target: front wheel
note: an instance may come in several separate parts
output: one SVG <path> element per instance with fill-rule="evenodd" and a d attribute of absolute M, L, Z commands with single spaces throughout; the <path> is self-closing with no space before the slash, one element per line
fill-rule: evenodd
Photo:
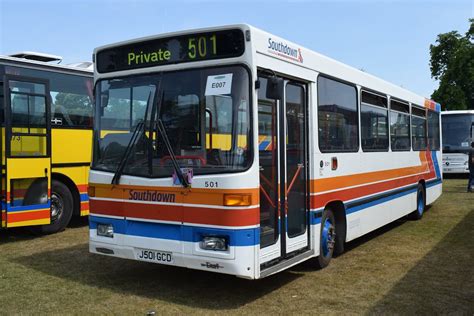
<path fill-rule="evenodd" d="M 73 212 L 73 198 L 71 192 L 66 185 L 59 181 L 52 179 L 51 206 L 51 222 L 49 225 L 45 225 L 37 227 L 38 232 L 44 234 L 50 234 L 58 232 L 64 230 L 69 223 L 71 219 Z"/>
<path fill-rule="evenodd" d="M 334 248 L 336 241 L 336 226 L 335 217 L 333 212 L 329 207 L 323 211 L 321 222 L 320 241 L 320 253 L 317 259 L 317 263 L 319 268 L 323 268 L 329 265 L 332 258 L 334 252 Z"/>
<path fill-rule="evenodd" d="M 422 217 L 425 211 L 426 207 L 426 198 L 424 186 L 420 183 L 418 184 L 417 193 L 417 203 L 416 210 L 409 214 L 407 218 L 414 220 L 420 220 Z"/>

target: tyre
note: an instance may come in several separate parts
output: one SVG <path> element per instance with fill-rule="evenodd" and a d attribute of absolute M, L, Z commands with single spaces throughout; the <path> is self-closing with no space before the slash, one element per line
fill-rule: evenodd
<path fill-rule="evenodd" d="M 64 230 L 69 223 L 71 219 L 73 212 L 73 197 L 71 192 L 66 185 L 59 181 L 52 179 L 51 206 L 51 223 L 48 225 L 46 225 L 35 227 L 39 233 L 46 234 L 50 234 L 58 232 Z"/>
<path fill-rule="evenodd" d="M 409 214 L 408 218 L 412 220 L 420 220 L 422 217 L 426 209 L 426 198 L 424 186 L 420 183 L 418 184 L 417 193 L 417 197 L 416 210 Z"/>
<path fill-rule="evenodd" d="M 317 263 L 318 267 L 322 269 L 328 266 L 333 256 L 336 239 L 336 226 L 335 217 L 333 212 L 330 208 L 326 208 L 322 214 L 320 236 L 320 253 L 317 259 Z"/>

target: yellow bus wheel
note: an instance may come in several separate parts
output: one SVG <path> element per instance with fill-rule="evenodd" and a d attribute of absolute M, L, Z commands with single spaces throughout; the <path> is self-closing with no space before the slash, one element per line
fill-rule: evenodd
<path fill-rule="evenodd" d="M 58 232 L 64 230 L 69 223 L 71 219 L 73 212 L 73 199 L 72 194 L 66 185 L 61 182 L 57 180 L 53 179 L 52 181 L 51 204 L 51 224 L 42 226 L 39 227 L 40 232 L 44 234 L 50 234 Z"/>

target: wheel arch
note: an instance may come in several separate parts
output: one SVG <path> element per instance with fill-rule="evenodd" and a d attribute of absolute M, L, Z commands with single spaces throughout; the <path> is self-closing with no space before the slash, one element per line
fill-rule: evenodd
<path fill-rule="evenodd" d="M 341 200 L 335 200 L 326 204 L 325 209 L 330 208 L 333 212 L 335 218 L 336 224 L 336 238 L 335 255 L 341 254 L 344 250 L 344 243 L 346 242 L 347 230 L 347 225 L 346 212 L 344 204 Z"/>
<path fill-rule="evenodd" d="M 425 179 L 421 179 L 419 182 L 419 184 L 421 184 L 426 192 L 426 183 Z"/>
<path fill-rule="evenodd" d="M 79 216 L 80 214 L 80 194 L 76 185 L 72 179 L 65 175 L 60 173 L 54 172 L 53 172 L 51 176 L 52 178 L 53 179 L 58 181 L 64 184 L 70 191 L 72 195 L 73 199 L 73 216 Z"/>

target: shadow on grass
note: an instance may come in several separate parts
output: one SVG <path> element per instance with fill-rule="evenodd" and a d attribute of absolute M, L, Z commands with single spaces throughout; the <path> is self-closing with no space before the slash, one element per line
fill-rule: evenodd
<path fill-rule="evenodd" d="M 45 236 L 37 232 L 31 227 L 17 227 L 19 228 L 0 229 L 0 245 L 9 243 L 29 240 L 39 238 Z M 88 225 L 88 217 L 73 217 L 70 223 L 66 229 L 71 228 L 78 228 L 83 227 Z M 57 233 L 60 234 L 61 232 Z"/>
<path fill-rule="evenodd" d="M 21 227 L 23 228 L 10 228 L 7 230 L 3 230 L 5 229 L 0 230 L 0 245 L 9 243 L 14 242 L 30 240 L 38 237 L 38 235 L 30 231 L 26 228 Z"/>
<path fill-rule="evenodd" d="M 371 309 L 370 314 L 407 314 L 457 314 L 474 315 L 474 204 L 469 214 L 457 225 L 413 268 L 390 290 L 388 294 Z"/>
<path fill-rule="evenodd" d="M 302 274 L 286 271 L 264 279 L 255 281 L 240 279 L 233 276 L 169 266 L 153 264 L 91 254 L 88 251 L 88 244 L 82 244 L 58 250 L 36 253 L 30 256 L 18 257 L 10 260 L 40 272 L 91 287 L 104 288 L 123 295 L 132 295 L 150 299 L 157 299 L 176 304 L 213 310 L 230 309 L 236 309 L 257 299 L 299 278 Z"/>
<path fill-rule="evenodd" d="M 337 257 L 343 256 L 359 246 L 372 240 L 400 226 L 409 220 L 404 217 L 379 228 L 375 230 L 352 241 L 345 243 L 344 248 L 344 252 Z M 313 258 L 295 266 L 289 269 L 292 271 L 299 272 L 306 272 L 315 270 L 317 265 L 316 262 L 317 258 Z"/>

